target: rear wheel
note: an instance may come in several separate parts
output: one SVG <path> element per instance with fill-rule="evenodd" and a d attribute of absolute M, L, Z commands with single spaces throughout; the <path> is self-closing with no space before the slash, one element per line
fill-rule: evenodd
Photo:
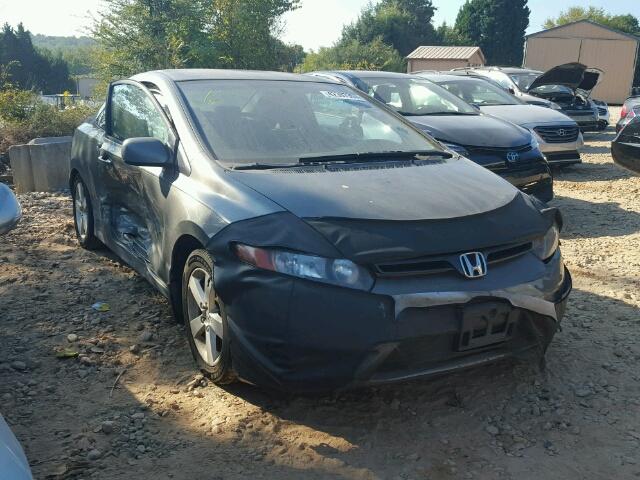
<path fill-rule="evenodd" d="M 227 319 L 223 303 L 216 294 L 213 278 L 213 262 L 208 251 L 199 249 L 190 254 L 185 265 L 182 281 L 182 301 L 183 313 L 189 344 L 195 360 L 201 371 L 215 383 L 224 384 L 233 382 L 236 378 L 231 365 L 231 358 Z"/>
<path fill-rule="evenodd" d="M 79 176 L 74 179 L 72 195 L 73 203 L 74 225 L 78 242 L 83 248 L 91 250 L 98 248 L 101 245 L 94 233 L 94 221 L 92 205 L 88 189 L 82 180 Z"/>

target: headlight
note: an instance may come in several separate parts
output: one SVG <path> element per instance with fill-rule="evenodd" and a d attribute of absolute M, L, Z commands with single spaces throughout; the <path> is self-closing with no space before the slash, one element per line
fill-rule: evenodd
<path fill-rule="evenodd" d="M 235 244 L 234 249 L 239 259 L 256 267 L 296 277 L 355 289 L 370 290 L 374 282 L 370 272 L 347 259 L 333 259 L 281 250 L 254 247 L 242 244 Z"/>
<path fill-rule="evenodd" d="M 553 109 L 554 110 L 562 110 L 562 107 L 556 103 L 552 102 L 549 103 L 549 108 Z"/>
<path fill-rule="evenodd" d="M 530 146 L 532 150 L 539 149 L 540 145 L 538 138 L 539 138 L 537 134 L 533 129 L 529 129 L 531 136 Z"/>
<path fill-rule="evenodd" d="M 559 229 L 555 223 L 547 232 L 544 236 L 533 241 L 533 251 L 541 260 L 546 261 L 554 255 L 559 246 Z"/>
<path fill-rule="evenodd" d="M 460 155 L 467 157 L 469 156 L 469 153 L 463 146 L 455 144 L 441 142 L 446 148 Z"/>

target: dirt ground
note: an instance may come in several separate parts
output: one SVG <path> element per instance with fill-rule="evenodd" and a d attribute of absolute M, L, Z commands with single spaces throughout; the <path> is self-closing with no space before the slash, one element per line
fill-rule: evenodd
<path fill-rule="evenodd" d="M 173 322 L 167 302 L 136 274 L 105 251 L 86 252 L 76 246 L 68 195 L 23 194 L 24 220 L 16 230 L 0 240 L 0 409 L 24 446 L 37 479 L 300 479 L 640 479 L 640 178 L 613 165 L 609 151 L 613 131 L 588 135 L 582 163 L 557 175 L 555 204 L 564 211 L 563 252 L 575 281 L 563 327 L 549 349 L 545 373 L 522 362 L 507 362 L 439 378 L 318 398 L 277 396 L 243 384 L 222 388 L 208 385 L 196 375 L 183 330 Z M 90 307 L 96 302 L 107 302 L 111 310 L 99 313 Z"/>

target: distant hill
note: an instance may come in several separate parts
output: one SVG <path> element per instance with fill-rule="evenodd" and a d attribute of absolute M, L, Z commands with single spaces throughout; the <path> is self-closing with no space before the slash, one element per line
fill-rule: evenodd
<path fill-rule="evenodd" d="M 32 42 L 35 48 L 41 51 L 46 52 L 55 57 L 60 56 L 68 65 L 70 75 L 75 76 L 92 76 L 94 71 L 92 59 L 95 53 L 94 48 L 97 44 L 92 38 L 85 36 L 76 37 L 74 36 L 51 36 L 39 34 L 32 34 Z"/>
<path fill-rule="evenodd" d="M 35 47 L 40 48 L 45 48 L 53 52 L 61 52 L 84 47 L 92 47 L 97 43 L 92 38 L 85 36 L 76 37 L 74 36 L 51 36 L 39 34 L 32 34 L 32 42 Z"/>

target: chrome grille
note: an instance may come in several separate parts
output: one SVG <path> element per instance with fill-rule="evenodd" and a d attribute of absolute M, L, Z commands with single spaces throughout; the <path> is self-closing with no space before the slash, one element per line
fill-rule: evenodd
<path fill-rule="evenodd" d="M 454 254 L 440 255 L 423 258 L 406 260 L 390 263 L 382 263 L 374 265 L 374 271 L 378 277 L 393 277 L 427 275 L 458 271 L 459 253 Z M 531 250 L 532 246 L 531 242 L 526 243 L 505 245 L 482 250 L 489 265 L 515 258 L 526 253 Z"/>
<path fill-rule="evenodd" d="M 563 143 L 574 142 L 578 139 L 579 129 L 577 126 L 547 126 L 545 127 L 537 127 L 533 130 L 547 143 Z"/>

